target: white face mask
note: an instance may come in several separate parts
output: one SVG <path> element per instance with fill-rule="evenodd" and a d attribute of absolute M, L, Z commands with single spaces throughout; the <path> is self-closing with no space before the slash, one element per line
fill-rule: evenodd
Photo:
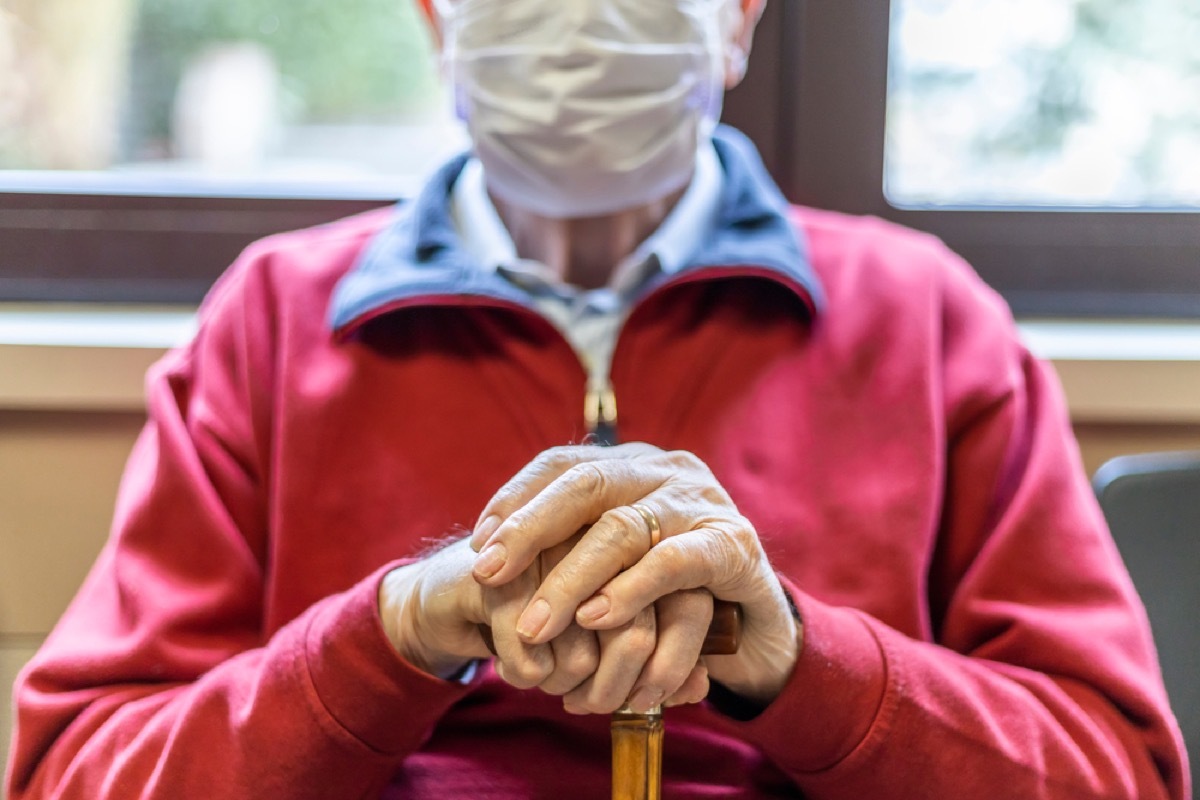
<path fill-rule="evenodd" d="M 504 201 L 548 217 L 563 218 L 605 214 L 653 202 L 683 187 L 691 177 L 699 144 L 709 138 L 721 109 L 724 69 L 719 0 L 437 0 L 442 25 L 444 56 L 455 89 L 458 113 L 467 124 L 491 191 Z"/>

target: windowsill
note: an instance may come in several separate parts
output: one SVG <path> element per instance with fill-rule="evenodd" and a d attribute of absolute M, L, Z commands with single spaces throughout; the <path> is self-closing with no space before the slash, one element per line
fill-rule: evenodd
<path fill-rule="evenodd" d="M 185 306 L 148 307 L 141 306 L 23 304 L 0 304 L 0 346 L 75 347 L 113 349 L 146 349 L 161 350 L 186 342 L 194 329 L 194 308 Z"/>
<path fill-rule="evenodd" d="M 1200 363 L 1200 322 L 1158 322 L 1023 320 L 1019 324 L 1023 337 L 1031 350 L 1040 357 L 1056 361 L 1065 360 L 1075 362 L 1098 361 L 1104 362 L 1139 361 Z"/>
<path fill-rule="evenodd" d="M 1032 352 L 1054 364 L 1066 392 L 1073 422 L 1079 423 L 1200 424 L 1200 322 L 1071 321 L 1028 320 L 1020 322 L 1021 333 Z"/>
<path fill-rule="evenodd" d="M 143 380 L 147 368 L 169 348 L 186 342 L 193 332 L 195 309 L 188 307 L 127 307 L 100 305 L 70 305 L 0 304 L 0 409 L 58 411 L 118 411 L 139 412 L 143 410 Z"/>
<path fill-rule="evenodd" d="M 194 328 L 194 308 L 184 307 L 0 304 L 0 409 L 141 412 L 145 370 L 169 348 L 186 342 Z M 1200 423 L 1200 323 L 1028 320 L 1019 325 L 1032 352 L 1053 362 L 1063 382 L 1075 422 L 1183 424 Z"/>

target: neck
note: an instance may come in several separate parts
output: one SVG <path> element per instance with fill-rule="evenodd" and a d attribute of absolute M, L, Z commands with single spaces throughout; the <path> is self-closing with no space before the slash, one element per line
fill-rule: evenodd
<path fill-rule="evenodd" d="M 618 264 L 657 229 L 685 191 L 686 186 L 661 199 L 641 206 L 605 215 L 559 219 L 542 216 L 499 200 L 489 193 L 500 217 L 512 238 L 519 257 L 536 261 L 549 267 L 562 282 L 586 289 L 594 289 L 608 285 Z"/>

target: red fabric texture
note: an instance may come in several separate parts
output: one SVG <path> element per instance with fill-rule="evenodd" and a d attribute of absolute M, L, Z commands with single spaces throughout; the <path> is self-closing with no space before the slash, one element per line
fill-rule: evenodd
<path fill-rule="evenodd" d="M 668 710 L 663 794 L 670 797 L 949 798 L 1185 798 L 1185 757 L 1158 673 L 1148 625 L 1082 473 L 1057 384 L 1022 347 L 1003 303 L 935 240 L 873 220 L 795 210 L 829 304 L 813 321 L 793 293 L 762 277 L 700 281 L 659 289 L 634 309 L 616 349 L 613 372 L 622 439 L 691 450 L 707 462 L 758 531 L 805 624 L 805 649 L 782 696 L 755 717 L 741 721 L 710 704 Z M 469 527 L 492 492 L 540 450 L 583 438 L 584 373 L 567 342 L 529 311 L 460 305 L 410 306 L 371 320 L 341 341 L 324 323 L 331 289 L 392 212 L 377 212 L 321 228 L 273 238 L 248 250 L 207 298 L 193 344 L 166 357 L 148 376 L 149 419 L 121 487 L 111 540 L 66 615 L 17 683 L 17 726 L 7 785 L 11 798 L 608 797 L 608 720 L 566 715 L 555 698 L 511 689 L 485 667 L 469 685 L 443 682 L 406 665 L 388 648 L 375 606 L 378 581 L 389 566 Z"/>

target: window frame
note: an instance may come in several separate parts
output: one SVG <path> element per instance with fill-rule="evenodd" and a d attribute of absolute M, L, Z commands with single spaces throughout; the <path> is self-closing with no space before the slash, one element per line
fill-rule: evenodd
<path fill-rule="evenodd" d="M 936 234 L 961 253 L 1021 316 L 1200 317 L 1200 213 L 1026 209 L 901 209 L 890 206 L 883 193 L 883 151 L 891 9 L 889 0 L 774 0 L 767 5 L 745 82 L 727 97 L 724 119 L 751 136 L 786 196 L 794 202 L 856 214 L 872 214 Z M 7 190 L 0 174 L 0 300 L 195 303 L 247 243 L 271 233 L 317 224 L 402 199 L 342 190 L 289 197 L 215 196 L 164 195 L 94 191 Z"/>
<path fill-rule="evenodd" d="M 253 197 L 121 195 L 97 193 L 0 192 L 0 302 L 73 302 L 195 304 L 248 243 L 274 233 L 316 225 L 393 202 L 378 199 Z"/>

